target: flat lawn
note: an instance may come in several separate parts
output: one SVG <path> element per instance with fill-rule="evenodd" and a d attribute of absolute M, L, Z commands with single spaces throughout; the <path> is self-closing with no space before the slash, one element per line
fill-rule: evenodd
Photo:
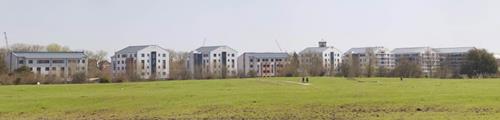
<path fill-rule="evenodd" d="M 416 119 L 420 120 L 435 119 L 500 119 L 500 79 L 464 80 L 422 79 L 406 79 L 402 81 L 397 78 L 359 78 L 355 80 L 349 80 L 342 78 L 312 77 L 309 85 L 299 84 L 299 78 L 269 78 L 247 79 L 211 80 L 170 81 L 109 84 L 40 85 L 0 86 L 0 119 L 371 119 Z"/>

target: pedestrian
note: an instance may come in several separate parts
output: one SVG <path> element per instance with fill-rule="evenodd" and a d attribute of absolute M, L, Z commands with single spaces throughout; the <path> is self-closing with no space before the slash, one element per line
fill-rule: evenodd
<path fill-rule="evenodd" d="M 305 83 L 305 79 L 306 78 L 302 77 L 302 83 Z"/>
<path fill-rule="evenodd" d="M 306 77 L 306 83 L 309 83 L 309 79 L 310 78 Z"/>
<path fill-rule="evenodd" d="M 401 75 L 400 80 L 401 81 L 403 81 L 403 77 Z"/>

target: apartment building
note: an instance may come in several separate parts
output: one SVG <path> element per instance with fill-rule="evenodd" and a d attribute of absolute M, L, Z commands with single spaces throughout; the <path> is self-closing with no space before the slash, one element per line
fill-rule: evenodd
<path fill-rule="evenodd" d="M 237 56 L 238 52 L 232 48 L 225 46 L 203 46 L 191 52 L 188 58 L 187 62 L 187 66 L 188 70 L 192 75 L 195 79 L 206 78 L 222 78 L 234 76 L 237 76 Z"/>
<path fill-rule="evenodd" d="M 169 52 L 165 49 L 157 45 L 145 45 L 141 46 L 129 46 L 125 48 L 118 51 L 111 57 L 112 71 L 114 77 L 118 77 L 120 75 L 129 75 L 134 74 L 138 76 L 143 79 L 165 79 L 169 78 Z"/>
<path fill-rule="evenodd" d="M 304 67 L 310 66 L 314 64 L 316 60 L 314 59 L 318 59 L 322 62 L 319 62 L 326 71 L 325 72 L 328 76 L 329 74 L 330 73 L 337 72 L 341 62 L 341 51 L 336 48 L 331 46 L 327 46 L 327 42 L 325 41 L 320 41 L 318 47 L 309 47 L 300 52 L 300 61 Z M 314 68 L 317 69 L 319 68 Z"/>
<path fill-rule="evenodd" d="M 24 66 L 28 67 L 31 71 L 37 75 L 42 75 L 46 76 L 51 75 L 64 78 L 68 81 L 70 81 L 73 74 L 82 72 L 87 73 L 88 67 L 88 59 L 87 55 L 83 52 L 10 52 L 8 56 L 5 58 L 6 64 L 10 72 L 12 72 L 17 69 Z"/>
<path fill-rule="evenodd" d="M 352 48 L 348 50 L 348 51 L 344 53 L 344 59 L 348 58 L 345 56 L 352 56 L 352 58 L 357 58 L 362 69 L 363 68 L 364 68 L 371 63 L 373 67 L 380 68 L 392 69 L 395 65 L 392 53 L 389 49 L 382 47 L 362 47 L 358 48 Z"/>
<path fill-rule="evenodd" d="M 267 77 L 278 76 L 283 68 L 287 63 L 289 57 L 288 53 L 283 53 L 263 52 L 247 52 L 238 57 L 238 70 L 241 76 L 251 77 L 255 76 L 262 77 Z"/>
<path fill-rule="evenodd" d="M 403 60 L 408 60 L 409 62 L 413 62 L 419 65 L 422 70 L 423 75 L 428 77 L 433 76 L 433 72 L 439 67 L 439 61 L 440 63 L 439 55 L 435 50 L 429 47 L 412 47 L 410 48 L 397 48 L 393 50 L 391 52 L 394 56 L 395 65 L 397 66 Z"/>
<path fill-rule="evenodd" d="M 451 48 L 435 48 L 434 51 L 436 51 L 438 53 L 439 57 L 439 66 L 450 70 L 450 75 L 447 76 L 456 76 L 460 75 L 460 71 L 461 67 L 466 61 L 466 57 L 469 51 L 477 48 L 473 47 L 453 47 Z"/>

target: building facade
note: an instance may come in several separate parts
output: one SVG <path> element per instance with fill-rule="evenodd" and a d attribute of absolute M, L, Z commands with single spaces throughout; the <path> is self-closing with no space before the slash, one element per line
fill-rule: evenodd
<path fill-rule="evenodd" d="M 114 54 L 111 58 L 112 69 L 112 73 L 115 78 L 121 75 L 131 75 L 133 74 L 138 76 L 142 79 L 169 79 L 169 65 L 170 61 L 169 56 L 169 52 L 165 49 L 159 46 L 155 45 L 145 45 L 143 46 L 130 46 L 120 50 Z"/>
<path fill-rule="evenodd" d="M 68 81 L 71 81 L 71 76 L 76 73 L 80 73 L 82 72 L 86 74 L 88 70 L 88 59 L 87 55 L 83 52 L 10 52 L 10 54 L 5 58 L 6 64 L 10 72 L 12 72 L 17 69 L 21 67 L 25 66 L 29 68 L 31 72 L 35 73 L 37 75 L 41 75 L 45 76 L 52 75 L 56 77 L 64 78 Z"/>
<path fill-rule="evenodd" d="M 247 52 L 238 57 L 238 70 L 240 74 L 240 76 L 251 77 L 256 77 L 254 76 L 263 77 L 267 77 L 278 76 L 283 68 L 287 63 L 287 62 L 289 55 L 286 53 L 272 53 L 264 52 L 260 53 L 254 52 Z"/>
<path fill-rule="evenodd" d="M 395 67 L 393 56 L 390 50 L 386 48 L 382 47 L 364 47 L 360 48 L 352 48 L 345 52 L 344 56 L 350 55 L 353 56 L 358 56 L 361 66 L 365 66 L 369 64 L 371 58 L 373 60 L 375 64 L 373 64 L 377 67 L 391 68 L 391 69 Z"/>
<path fill-rule="evenodd" d="M 341 63 L 341 52 L 337 48 L 329 46 L 327 46 L 327 42 L 323 41 L 320 41 L 318 47 L 309 47 L 300 52 L 300 61 L 303 66 L 302 67 L 304 70 L 301 71 L 307 71 L 308 68 L 311 69 L 320 69 L 318 68 L 311 68 L 309 67 L 313 67 L 317 66 L 314 64 L 320 64 L 320 68 L 321 66 L 325 71 L 325 75 L 330 75 L 336 72 L 338 72 L 338 69 Z"/>
<path fill-rule="evenodd" d="M 439 66 L 439 54 L 433 49 L 429 47 L 414 47 L 410 48 L 397 48 L 395 49 L 391 52 L 394 56 L 395 66 L 399 65 L 401 61 L 406 60 L 418 64 L 422 70 L 423 76 L 431 77 L 435 71 Z"/>
<path fill-rule="evenodd" d="M 223 78 L 228 77 L 237 76 L 237 56 L 238 52 L 235 50 L 227 46 L 205 46 L 197 49 L 191 52 L 186 63 L 187 63 L 187 67 L 189 72 L 190 72 L 192 77 L 196 79 L 209 78 Z"/>
<path fill-rule="evenodd" d="M 435 48 L 434 51 L 436 51 L 438 53 L 439 57 L 439 66 L 443 69 L 439 69 L 447 73 L 444 74 L 449 74 L 445 76 L 456 76 L 460 75 L 460 71 L 461 67 L 466 61 L 466 57 L 469 51 L 475 49 L 477 49 L 473 47 L 455 47 L 451 48 Z"/>

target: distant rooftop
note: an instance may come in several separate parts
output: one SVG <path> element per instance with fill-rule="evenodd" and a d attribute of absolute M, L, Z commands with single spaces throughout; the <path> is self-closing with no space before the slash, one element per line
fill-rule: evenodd
<path fill-rule="evenodd" d="M 139 46 L 129 46 L 125 48 L 120 50 L 117 52 L 116 53 L 124 54 L 125 53 L 135 53 L 141 50 L 151 46 L 156 46 L 161 48 L 160 46 L 156 45 L 141 45 Z"/>
<path fill-rule="evenodd" d="M 347 51 L 346 54 L 348 53 L 351 54 L 351 53 L 354 54 L 363 54 L 367 52 L 369 48 L 370 49 L 373 49 L 375 53 L 379 52 L 380 51 L 385 51 L 390 52 L 389 50 L 383 47 L 362 47 L 358 48 L 352 48 Z"/>
<path fill-rule="evenodd" d="M 224 47 L 226 47 L 231 49 L 233 49 L 227 46 L 203 46 L 199 48 L 194 51 L 201 52 L 210 52 L 217 49 Z"/>
<path fill-rule="evenodd" d="M 391 52 L 391 53 L 396 54 L 401 54 L 416 53 L 423 53 L 427 51 L 428 50 L 433 50 L 429 47 L 411 47 L 409 48 L 397 48 L 392 51 Z"/>
<path fill-rule="evenodd" d="M 465 53 L 473 49 L 475 49 L 475 47 L 453 47 L 451 48 L 435 48 L 434 50 L 438 52 L 439 53 Z"/>
<path fill-rule="evenodd" d="M 88 56 L 83 52 L 12 52 L 13 56 L 21 57 L 26 58 L 49 58 L 58 59 L 73 58 L 75 59 L 80 58 L 84 58 Z"/>
<path fill-rule="evenodd" d="M 274 58 L 278 57 L 280 58 L 284 58 L 288 57 L 288 53 L 280 52 L 247 52 L 243 54 L 243 55 L 255 57 L 260 58 L 269 58 L 274 57 Z"/>
<path fill-rule="evenodd" d="M 333 47 L 309 47 L 300 52 L 301 53 L 318 53 L 323 52 L 329 49 L 332 49 L 336 51 L 340 51 L 339 50 Z"/>

